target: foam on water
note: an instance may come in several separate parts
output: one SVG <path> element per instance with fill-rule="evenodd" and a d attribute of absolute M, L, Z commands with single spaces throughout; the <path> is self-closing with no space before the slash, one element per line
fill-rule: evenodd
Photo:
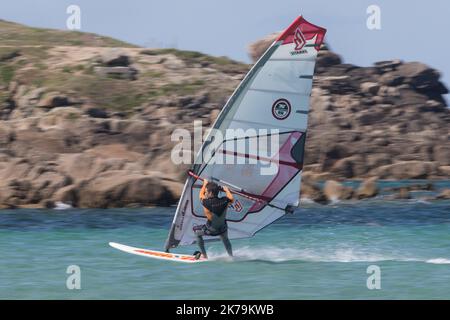
<path fill-rule="evenodd" d="M 437 264 L 450 264 L 450 259 L 440 258 L 434 258 L 436 259 L 432 259 L 426 260 L 426 263 Z"/>
<path fill-rule="evenodd" d="M 437 264 L 450 264 L 450 259 L 440 258 L 436 258 L 428 259 L 412 257 L 406 255 L 373 253 L 368 250 L 359 250 L 350 248 L 346 249 L 325 250 L 321 251 L 310 249 L 303 249 L 283 248 L 271 246 L 254 248 L 246 246 L 246 247 L 237 248 L 234 253 L 234 259 L 229 259 L 226 253 L 216 251 L 212 250 L 208 253 L 210 260 L 217 261 L 257 261 L 280 262 L 300 261 L 307 262 L 337 262 L 341 263 L 358 262 L 371 262 L 390 261 L 413 262 L 423 262 Z"/>
<path fill-rule="evenodd" d="M 66 210 L 74 208 L 69 204 L 67 204 L 63 202 L 58 201 L 55 203 L 55 207 L 54 210 Z"/>

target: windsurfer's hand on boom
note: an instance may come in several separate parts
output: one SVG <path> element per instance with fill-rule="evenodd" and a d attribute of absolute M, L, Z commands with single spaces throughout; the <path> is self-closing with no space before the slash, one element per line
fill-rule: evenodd
<path fill-rule="evenodd" d="M 223 186 L 222 188 L 225 193 L 226 193 L 226 197 L 230 200 L 230 203 L 233 203 L 234 202 L 234 198 L 231 192 L 227 186 Z"/>

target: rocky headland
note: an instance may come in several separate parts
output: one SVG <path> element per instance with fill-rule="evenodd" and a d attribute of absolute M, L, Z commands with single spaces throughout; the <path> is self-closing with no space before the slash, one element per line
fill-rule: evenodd
<path fill-rule="evenodd" d="M 0 21 L 0 207 L 52 207 L 59 201 L 78 207 L 109 207 L 167 205 L 177 203 L 188 165 L 176 166 L 169 160 L 172 148 L 171 134 L 177 127 L 193 131 L 193 120 L 200 120 L 209 128 L 229 96 L 251 66 L 223 57 L 214 57 L 196 52 L 167 49 L 143 49 L 109 38 L 83 33 L 30 28 L 10 22 Z M 324 47 L 318 58 L 312 94 L 302 195 L 323 204 L 338 199 L 365 199 L 379 194 L 378 179 L 416 179 L 441 180 L 450 178 L 450 112 L 443 97 L 448 91 L 441 81 L 439 72 L 421 63 L 396 60 L 378 62 L 368 68 L 343 63 L 340 56 Z M 393 198 L 406 199 L 412 190 L 433 188 L 432 182 L 392 190 Z M 273 35 L 250 46 L 250 54 L 255 60 L 273 39 Z M 349 179 L 364 180 L 358 187 L 352 188 L 341 183 Z M 438 190 L 436 199 L 450 198 L 449 190 Z"/>

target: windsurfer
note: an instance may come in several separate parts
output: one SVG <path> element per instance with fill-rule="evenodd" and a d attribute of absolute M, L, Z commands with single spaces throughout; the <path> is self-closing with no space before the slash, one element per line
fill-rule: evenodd
<path fill-rule="evenodd" d="M 233 196 L 229 189 L 225 186 L 221 187 L 217 184 L 213 182 L 209 182 L 205 179 L 199 195 L 201 202 L 204 208 L 204 212 L 207 218 L 206 224 L 200 225 L 194 227 L 194 232 L 197 238 L 197 242 L 203 256 L 203 257 L 207 258 L 203 237 L 204 236 L 219 236 L 221 239 L 229 256 L 232 256 L 232 247 L 228 235 L 226 219 L 226 212 L 229 205 L 234 202 Z M 226 196 L 218 198 L 221 191 L 225 192 Z M 200 252 L 195 256 L 200 259 Z"/>

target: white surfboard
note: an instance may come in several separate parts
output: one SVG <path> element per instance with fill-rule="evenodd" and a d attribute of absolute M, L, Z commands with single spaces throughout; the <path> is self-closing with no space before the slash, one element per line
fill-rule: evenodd
<path fill-rule="evenodd" d="M 187 263 L 191 263 L 204 262 L 209 260 L 202 257 L 197 259 L 192 255 L 178 254 L 159 251 L 152 250 L 133 247 L 113 242 L 110 242 L 109 245 L 114 248 L 122 251 L 128 253 L 156 259 L 173 261 Z"/>

